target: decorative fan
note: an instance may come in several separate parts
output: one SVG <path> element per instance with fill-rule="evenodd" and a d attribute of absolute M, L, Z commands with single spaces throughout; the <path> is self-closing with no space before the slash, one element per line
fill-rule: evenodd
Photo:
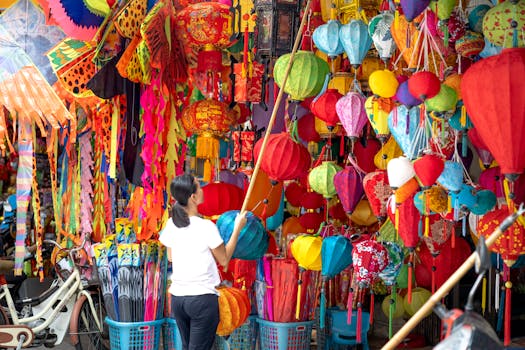
<path fill-rule="evenodd" d="M 141 42 L 141 38 L 138 32 L 133 39 L 128 45 L 117 64 L 116 63 L 116 67 L 122 77 L 124 77 L 135 83 L 144 83 L 148 81 L 145 77 L 151 76 L 149 71 L 149 67 L 147 67 L 148 71 L 144 73 L 139 56 L 137 53 L 137 48 Z"/>
<path fill-rule="evenodd" d="M 139 30 L 140 26 L 143 22 L 147 12 L 147 0 L 131 0 L 116 14 L 116 18 L 114 22 L 116 28 L 120 35 L 126 38 L 133 39 L 135 35 Z"/>

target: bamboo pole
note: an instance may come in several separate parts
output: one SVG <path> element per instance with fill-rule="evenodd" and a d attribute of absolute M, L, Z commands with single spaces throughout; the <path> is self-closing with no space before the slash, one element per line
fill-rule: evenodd
<path fill-rule="evenodd" d="M 410 332 L 428 313 L 432 312 L 434 306 L 442 300 L 448 293 L 473 266 L 477 258 L 477 252 L 473 252 L 470 256 L 447 280 L 411 318 L 407 322 L 383 347 L 382 350 L 386 350 L 395 349 L 396 346 L 401 343 Z M 517 219 L 517 218 L 525 212 L 523 204 L 522 203 L 518 211 L 508 216 L 492 234 L 487 239 L 485 244 L 489 248 Z"/>
<path fill-rule="evenodd" d="M 308 0 L 304 9 L 304 13 L 295 40 L 288 64 L 286 68 L 282 83 L 282 87 L 279 92 L 274 104 L 272 112 L 265 134 L 258 158 L 254 168 L 242 207 L 241 212 L 246 210 L 246 208 L 254 187 L 256 177 L 257 177 L 270 134 L 273 127 L 280 103 L 283 97 L 284 91 L 288 77 L 292 67 L 295 56 L 302 38 L 302 33 L 305 25 L 312 0 Z"/>

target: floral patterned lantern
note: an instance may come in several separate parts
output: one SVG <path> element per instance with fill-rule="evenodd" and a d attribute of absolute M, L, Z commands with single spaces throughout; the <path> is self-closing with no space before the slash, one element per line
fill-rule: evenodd
<path fill-rule="evenodd" d="M 394 15 L 388 12 L 384 12 L 376 16 L 371 19 L 368 27 L 370 35 L 373 41 L 375 47 L 379 54 L 379 57 L 386 63 L 390 57 L 391 58 L 396 49 L 396 46 L 390 31 L 390 29 L 394 21 Z"/>
<path fill-rule="evenodd" d="M 507 48 L 525 47 L 525 1 L 509 0 L 500 3 L 488 11 L 483 18 L 483 34 L 489 41 L 495 45 Z"/>
<path fill-rule="evenodd" d="M 369 201 L 372 210 L 381 223 L 387 217 L 387 202 L 392 193 L 388 180 L 387 171 L 375 171 L 367 174 L 363 179 L 363 185 L 364 191 Z"/>

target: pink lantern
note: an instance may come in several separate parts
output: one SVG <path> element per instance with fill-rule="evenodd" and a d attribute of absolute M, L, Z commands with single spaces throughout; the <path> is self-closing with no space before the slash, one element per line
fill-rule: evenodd
<path fill-rule="evenodd" d="M 362 176 L 353 166 L 348 166 L 334 175 L 334 186 L 344 209 L 347 213 L 351 213 L 355 208 L 362 197 L 364 192 L 362 181 Z"/>
<path fill-rule="evenodd" d="M 351 91 L 337 101 L 336 106 L 336 111 L 342 125 L 346 132 L 347 136 L 353 140 L 360 136 L 361 133 L 368 120 L 364 107 L 366 99 L 361 94 Z"/>
<path fill-rule="evenodd" d="M 386 171 L 379 171 L 368 173 L 363 179 L 363 187 L 374 215 L 378 218 L 379 221 L 383 221 L 387 215 L 387 202 L 392 193 L 390 188 Z"/>

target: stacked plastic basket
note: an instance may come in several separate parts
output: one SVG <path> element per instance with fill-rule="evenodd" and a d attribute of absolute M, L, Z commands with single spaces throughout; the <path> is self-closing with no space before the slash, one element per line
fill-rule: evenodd
<path fill-rule="evenodd" d="M 228 337 L 224 337 L 216 336 L 215 340 L 214 349 L 217 350 L 255 350 L 257 347 L 257 331 L 258 329 L 256 320 L 256 316 L 250 316 L 245 323 L 245 324 L 238 328 Z"/>
<path fill-rule="evenodd" d="M 164 323 L 164 319 L 146 322 L 135 322 L 131 323 L 125 322 L 119 322 L 106 318 L 105 322 L 109 325 L 110 345 L 111 350 L 149 350 L 158 349 L 160 338 L 161 330 Z"/>
<path fill-rule="evenodd" d="M 290 323 L 283 323 L 267 321 L 262 319 L 256 319 L 259 325 L 260 341 L 260 348 L 264 350 L 308 350 L 310 347 L 312 328 L 314 321 L 310 321 Z"/>

